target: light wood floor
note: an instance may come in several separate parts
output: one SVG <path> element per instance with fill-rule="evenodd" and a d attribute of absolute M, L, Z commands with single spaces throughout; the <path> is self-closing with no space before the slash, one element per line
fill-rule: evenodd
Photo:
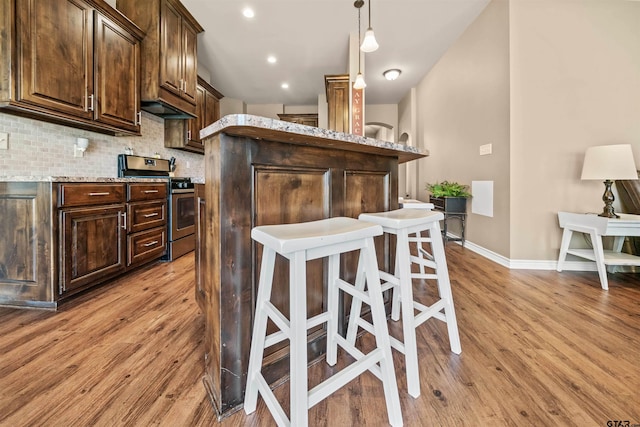
<path fill-rule="evenodd" d="M 609 275 L 610 291 L 601 290 L 596 272 L 510 271 L 454 244 L 448 244 L 447 253 L 462 344 L 462 355 L 454 355 L 449 351 L 445 325 L 435 320 L 419 328 L 422 395 L 415 400 L 407 394 L 401 356 L 394 354 L 404 419 L 407 426 L 572 426 L 606 426 L 608 420 L 629 420 L 631 425 L 640 421 L 640 275 L 624 274 Z M 157 263 L 106 285 L 65 305 L 56 313 L 0 308 L 0 426 L 209 426 L 217 423 L 201 381 L 203 369 L 203 320 L 193 297 L 193 254 L 169 263 Z M 367 373 L 310 410 L 312 426 L 386 425 L 386 413 L 379 381 Z M 222 426 L 270 426 L 274 424 L 261 399 L 257 411 L 249 417 L 241 411 L 222 421 Z M 310 382 L 317 381 L 330 370 L 322 361 L 311 368 Z M 276 392 L 286 400 L 288 382 Z"/>

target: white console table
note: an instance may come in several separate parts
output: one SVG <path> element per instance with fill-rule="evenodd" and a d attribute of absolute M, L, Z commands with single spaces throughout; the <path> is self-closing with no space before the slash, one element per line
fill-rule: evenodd
<path fill-rule="evenodd" d="M 571 254 L 588 260 L 595 261 L 601 284 L 602 289 L 608 290 L 608 285 L 606 265 L 621 265 L 640 266 L 640 257 L 621 252 L 625 236 L 640 236 L 640 215 L 620 214 L 620 218 L 607 218 L 598 216 L 594 214 L 582 214 L 563 212 L 559 212 L 558 215 L 560 227 L 564 229 L 557 267 L 557 271 L 561 272 L 567 254 Z M 569 248 L 570 243 L 573 232 L 589 234 L 592 242 L 593 249 L 573 249 Z M 603 250 L 602 236 L 614 236 L 613 250 Z"/>

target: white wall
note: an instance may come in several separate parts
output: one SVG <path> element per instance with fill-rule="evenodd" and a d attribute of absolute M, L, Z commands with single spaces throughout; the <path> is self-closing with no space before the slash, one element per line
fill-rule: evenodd
<path fill-rule="evenodd" d="M 623 143 L 632 143 L 636 162 L 640 161 L 640 2 L 619 0 L 602 1 L 598 0 L 538 0 L 536 1 L 511 1 L 511 139 L 512 227 L 511 257 L 517 259 L 556 259 L 562 234 L 557 224 L 557 211 L 602 212 L 602 199 L 603 183 L 579 180 L 584 153 L 589 146 Z"/>
<path fill-rule="evenodd" d="M 220 100 L 220 111 L 221 117 L 231 114 L 246 114 L 246 104 L 241 100 L 225 97 Z"/>
<path fill-rule="evenodd" d="M 318 114 L 318 105 L 294 105 L 292 106 L 288 105 L 284 105 L 284 113 L 291 114 Z"/>
<path fill-rule="evenodd" d="M 246 112 L 247 114 L 259 116 L 276 119 L 279 119 L 278 114 L 284 113 L 284 104 L 246 104 Z"/>
<path fill-rule="evenodd" d="M 365 105 L 365 124 L 378 123 L 383 123 L 392 127 L 393 131 L 392 139 L 388 139 L 393 142 L 397 141 L 398 133 L 397 135 L 398 121 L 398 104 L 376 104 L 374 105 Z"/>
<path fill-rule="evenodd" d="M 467 183 L 475 180 L 494 181 L 494 218 L 469 214 L 467 236 L 470 241 L 515 261 L 553 261 L 557 259 L 561 235 L 557 220 L 557 211 L 598 212 L 602 210 L 603 183 L 579 180 L 585 149 L 596 145 L 632 143 L 636 160 L 640 162 L 640 2 L 621 0 L 509 0 L 493 0 L 418 86 L 418 134 L 420 145 L 432 152 L 428 158 L 419 161 L 421 183 L 450 178 Z M 492 142 L 494 155 L 479 157 L 478 146 Z M 407 101 L 403 100 L 400 121 L 404 127 Z"/>
<path fill-rule="evenodd" d="M 427 200 L 428 194 L 424 189 L 427 183 L 446 180 L 455 181 L 468 185 L 477 180 L 494 182 L 493 217 L 469 213 L 467 218 L 466 239 L 503 256 L 509 256 L 510 217 L 509 212 L 509 154 L 509 3 L 505 0 L 495 0 L 490 3 L 419 84 L 416 90 L 418 146 L 430 151 L 429 157 L 418 160 L 419 174 L 418 183 L 419 199 Z M 479 147 L 490 142 L 493 147 L 493 155 L 480 156 Z M 403 126 L 407 126 L 408 118 L 403 118 Z M 457 223 L 453 223 L 453 232 L 457 231 Z M 471 211 L 470 201 L 467 211 Z"/>

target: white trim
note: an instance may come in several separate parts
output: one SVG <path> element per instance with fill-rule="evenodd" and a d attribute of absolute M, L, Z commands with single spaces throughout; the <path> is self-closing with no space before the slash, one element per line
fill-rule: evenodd
<path fill-rule="evenodd" d="M 496 253 L 467 240 L 466 239 L 464 247 L 504 267 L 511 269 L 551 270 L 557 270 L 558 260 L 513 260 Z M 562 271 L 597 271 L 595 262 L 583 261 L 565 261 Z M 459 236 L 447 232 L 448 237 L 458 238 Z M 461 245 L 461 241 L 454 241 L 452 242 Z"/>

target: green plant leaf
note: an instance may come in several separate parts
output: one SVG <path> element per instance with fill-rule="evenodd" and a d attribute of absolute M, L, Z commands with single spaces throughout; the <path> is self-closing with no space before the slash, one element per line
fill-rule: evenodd
<path fill-rule="evenodd" d="M 427 183 L 426 188 L 434 197 L 471 197 L 471 194 L 468 190 L 469 186 L 455 182 L 443 181 L 441 182 Z"/>

